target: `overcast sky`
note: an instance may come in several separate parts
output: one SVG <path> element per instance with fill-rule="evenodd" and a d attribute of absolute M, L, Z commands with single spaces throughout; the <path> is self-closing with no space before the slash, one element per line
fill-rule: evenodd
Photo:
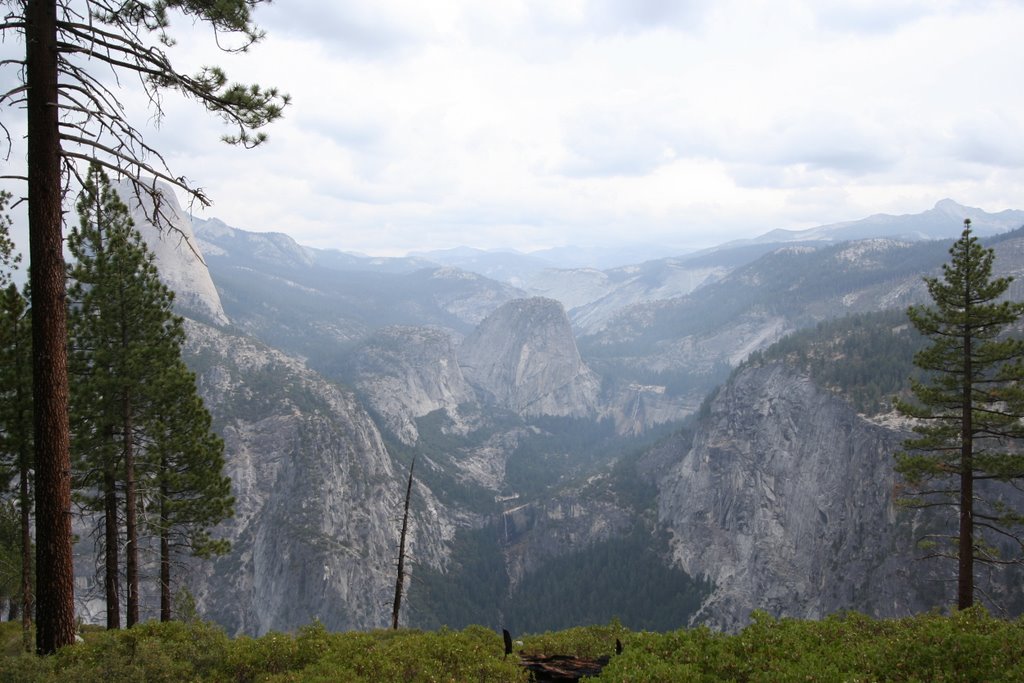
<path fill-rule="evenodd" d="M 173 171 L 204 187 L 216 204 L 195 214 L 250 230 L 287 232 L 303 244 L 380 254 L 463 245 L 526 250 L 563 245 L 660 244 L 675 251 L 783 228 L 802 228 L 880 213 L 919 213 L 945 197 L 990 211 L 1024 207 L 1024 2 L 924 0 L 799 1 L 537 0 L 371 0 L 362 1 L 280 0 L 254 14 L 268 37 L 243 57 L 218 55 L 208 29 L 177 20 L 181 42 L 173 54 L 183 68 L 219 62 L 233 79 L 278 86 L 294 98 L 283 119 L 267 129 L 271 141 L 259 150 L 243 151 L 217 142 L 224 129 L 195 105 L 168 96 L 166 118 L 152 138 L 166 154 Z M 135 110 L 134 120 L 146 126 L 146 112 Z"/>

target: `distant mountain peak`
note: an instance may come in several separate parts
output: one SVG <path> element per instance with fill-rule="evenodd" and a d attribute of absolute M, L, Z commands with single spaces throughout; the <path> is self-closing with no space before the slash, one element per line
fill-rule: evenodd
<path fill-rule="evenodd" d="M 818 226 L 804 230 L 775 229 L 751 240 L 739 240 L 722 246 L 728 248 L 754 244 L 762 244 L 786 242 L 837 242 L 876 238 L 886 238 L 906 240 L 954 239 L 960 235 L 964 218 L 970 218 L 976 235 L 989 236 L 1009 231 L 1024 225 L 1024 210 L 1006 210 L 991 214 L 980 208 L 965 206 L 950 198 L 945 198 L 936 202 L 933 208 L 919 213 L 897 215 L 878 213 L 862 219 Z"/>
<path fill-rule="evenodd" d="M 936 210 L 950 212 L 962 212 L 969 209 L 950 198 L 945 198 L 936 202 L 933 208 Z M 978 209 L 974 209 L 973 210 L 978 211 Z"/>

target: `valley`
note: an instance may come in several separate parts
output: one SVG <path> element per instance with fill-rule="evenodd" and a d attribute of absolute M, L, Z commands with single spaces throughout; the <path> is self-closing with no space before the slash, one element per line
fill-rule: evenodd
<path fill-rule="evenodd" d="M 928 517 L 895 505 L 893 457 L 907 428 L 891 415 L 891 397 L 906 389 L 919 340 L 909 333 L 903 310 L 927 298 L 921 276 L 938 273 L 965 212 L 996 251 L 998 274 L 1024 274 L 1024 238 L 1022 213 L 989 214 L 944 201 L 925 214 L 842 224 L 607 269 L 558 267 L 533 257 L 467 252 L 385 259 L 301 247 L 285 234 L 253 234 L 211 219 L 186 227 L 202 261 L 179 258 L 171 281 L 188 324 L 187 358 L 225 447 L 238 512 L 218 530 L 233 543 L 229 555 L 193 566 L 186 583 L 201 613 L 235 634 L 292 631 L 317 619 L 330 629 L 382 628 L 388 619 L 405 477 L 415 457 L 408 597 L 401 623 L 420 628 L 511 625 L 520 633 L 619 619 L 630 629 L 666 630 L 699 623 L 734 632 L 747 624 L 752 610 L 811 619 L 848 609 L 888 618 L 949 604 L 948 565 L 919 562 L 913 539 Z M 1019 581 L 1000 573 L 985 588 L 1014 614 L 1024 607 Z"/>

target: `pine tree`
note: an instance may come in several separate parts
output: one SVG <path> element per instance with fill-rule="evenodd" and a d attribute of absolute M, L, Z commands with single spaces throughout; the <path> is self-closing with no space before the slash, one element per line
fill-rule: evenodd
<path fill-rule="evenodd" d="M 203 192 L 166 167 L 164 160 L 129 119 L 118 92 L 93 75 L 93 70 L 110 69 L 116 77 L 139 76 L 146 90 L 153 119 L 163 116 L 162 97 L 168 89 L 193 99 L 236 129 L 225 141 L 252 148 L 266 138 L 257 130 L 280 116 L 289 99 L 275 90 L 229 82 L 222 69 L 206 66 L 192 76 L 174 68 L 165 48 L 175 43 L 169 29 L 173 12 L 211 26 L 224 50 L 242 52 L 263 37 L 253 24 L 250 11 L 263 0 L 25 0 L 11 3 L 0 30 L 24 39 L 25 60 L 6 59 L 1 65 L 11 68 L 18 83 L 0 97 L 0 103 L 23 110 L 27 124 L 26 184 L 27 189 L 33 337 L 34 437 L 36 481 L 38 615 L 36 650 L 45 655 L 74 641 L 73 569 L 71 543 L 70 432 L 68 406 L 69 387 L 66 349 L 65 266 L 63 259 L 63 191 L 80 172 L 77 160 L 97 160 L 133 180 L 138 191 L 149 191 L 159 220 L 160 190 L 148 178 L 160 178 L 190 193 L 198 202 L 209 203 Z M 220 42 L 223 37 L 241 39 L 234 44 Z"/>
<path fill-rule="evenodd" d="M 27 295 L 19 291 L 13 280 L 13 270 L 21 259 L 8 235 L 11 222 L 6 210 L 11 195 L 0 191 L 0 477 L 5 495 L 9 493 L 11 481 L 18 481 L 16 509 L 19 521 L 18 557 L 17 566 L 20 572 L 19 593 L 19 611 L 21 615 L 24 646 L 30 650 L 32 608 L 32 556 L 33 550 L 31 534 L 32 492 L 32 374 L 31 323 Z"/>
<path fill-rule="evenodd" d="M 147 276 L 155 279 L 155 268 L 146 256 L 127 210 L 99 166 L 91 167 L 78 202 L 80 225 L 69 233 L 68 247 L 76 261 L 70 272 L 72 283 L 68 293 L 72 306 L 69 323 L 72 354 L 71 367 L 76 380 L 72 386 L 73 452 L 75 456 L 76 485 L 88 506 L 103 512 L 104 579 L 108 628 L 120 628 L 119 586 L 120 502 L 124 503 L 126 572 L 126 622 L 129 627 L 138 621 L 138 541 L 135 434 L 135 418 L 144 399 L 136 393 L 156 369 L 146 364 L 156 359 L 147 352 L 151 342 L 158 349 L 162 328 L 148 317 L 154 301 L 154 291 L 147 288 Z"/>
<path fill-rule="evenodd" d="M 931 306 L 912 306 L 907 312 L 912 323 L 932 344 L 915 355 L 914 363 L 926 373 L 925 380 L 912 382 L 913 401 L 897 401 L 898 410 L 915 420 L 915 437 L 904 442 L 905 451 L 897 454 L 897 469 L 910 489 L 906 504 L 917 507 L 946 507 L 958 516 L 958 533 L 927 541 L 936 556 L 957 560 L 957 603 L 962 610 L 974 604 L 974 562 L 997 564 L 1018 562 L 1020 557 L 1001 557 L 996 546 L 1006 540 L 1019 552 L 1024 546 L 1013 528 L 1024 522 L 1024 517 L 1006 506 L 998 488 L 1024 479 L 1024 457 L 1013 443 L 1024 436 L 1021 420 L 1024 415 L 1024 341 L 1006 335 L 1024 314 L 1024 303 L 1003 300 L 1012 278 L 992 278 L 993 250 L 983 248 L 971 232 L 968 219 L 961 237 L 950 250 L 951 262 L 943 266 L 943 278 L 924 278 L 933 302 Z"/>
<path fill-rule="evenodd" d="M 172 312 L 173 294 L 160 282 L 155 264 L 123 205 L 100 166 L 92 165 L 78 204 L 80 224 L 69 236 L 69 249 L 77 261 L 71 270 L 71 329 L 72 365 L 76 378 L 72 395 L 76 486 L 87 506 L 102 514 L 105 586 L 109 628 L 119 628 L 118 554 L 122 509 L 124 522 L 126 625 L 130 627 L 139 621 L 139 562 L 140 534 L 145 526 L 155 527 L 169 546 L 171 533 L 184 531 L 201 551 L 218 547 L 201 533 L 231 512 L 230 483 L 220 474 L 223 466 L 222 444 L 210 431 L 210 419 L 196 393 L 194 378 L 181 361 L 180 348 L 184 338 L 183 321 Z M 137 515 L 142 499 L 155 504 L 163 519 L 146 525 Z"/>
<path fill-rule="evenodd" d="M 184 551 L 203 559 L 229 551 L 228 541 L 211 537 L 209 529 L 232 515 L 234 502 L 230 479 L 224 475 L 223 441 L 212 432 L 212 420 L 196 390 L 195 378 L 180 359 L 164 372 L 156 391 L 159 398 L 150 428 L 153 456 L 156 462 L 156 516 L 152 525 L 160 543 L 160 620 L 168 621 L 172 619 L 171 572 L 174 556 Z"/>

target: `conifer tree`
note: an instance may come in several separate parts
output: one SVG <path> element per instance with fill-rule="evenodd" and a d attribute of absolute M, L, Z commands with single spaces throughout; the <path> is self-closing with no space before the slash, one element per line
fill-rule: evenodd
<path fill-rule="evenodd" d="M 172 313 L 173 294 L 160 282 L 154 261 L 102 168 L 92 165 L 78 203 L 80 225 L 69 234 L 69 249 L 76 260 L 70 274 L 72 367 L 76 376 L 72 396 L 77 486 L 87 507 L 102 513 L 105 587 L 109 628 L 119 628 L 118 550 L 120 541 L 119 519 L 124 519 L 126 625 L 130 627 L 139 621 L 139 594 L 140 533 L 149 525 L 164 535 L 186 529 L 201 550 L 207 547 L 201 532 L 231 512 L 230 484 L 222 475 L 223 459 L 221 442 L 210 431 L 210 419 L 196 393 L 194 378 L 181 361 L 180 348 L 184 335 L 182 319 Z M 137 513 L 142 499 L 155 504 L 166 519 L 146 525 Z"/>
<path fill-rule="evenodd" d="M 150 525 L 159 538 L 160 550 L 160 621 L 169 621 L 172 617 L 171 571 L 175 555 L 184 552 L 203 558 L 225 553 L 230 549 L 228 541 L 211 537 L 209 529 L 232 515 L 234 502 L 230 479 L 224 475 L 223 441 L 212 432 L 212 420 L 196 390 L 195 377 L 180 359 L 163 373 L 158 386 L 154 387 L 158 398 L 151 426 L 153 458 L 156 463 L 156 514 Z"/>
<path fill-rule="evenodd" d="M 926 372 L 924 380 L 912 382 L 913 401 L 897 401 L 897 409 L 915 420 L 915 437 L 904 442 L 905 451 L 898 453 L 896 469 L 908 485 L 910 494 L 904 501 L 911 506 L 948 508 L 957 517 L 958 533 L 927 541 L 935 556 L 957 560 L 957 604 L 961 610 L 973 605 L 975 562 L 1000 564 L 1020 562 L 1021 554 L 1004 558 L 996 546 L 1008 544 L 1018 554 L 1024 547 L 1014 528 L 1024 522 L 1022 515 L 1005 504 L 1000 488 L 1024 480 L 1024 457 L 1014 443 L 1024 435 L 1021 419 L 1024 415 L 1024 341 L 1007 334 L 1024 314 L 1024 304 L 1003 299 L 1012 278 L 992 278 L 993 250 L 982 247 L 966 222 L 961 238 L 950 249 L 951 261 L 943 266 L 943 278 L 925 277 L 933 305 L 909 307 L 908 315 L 915 328 L 932 342 L 915 356 L 915 364 Z"/>
<path fill-rule="evenodd" d="M 18 527 L 19 611 L 21 615 L 24 646 L 29 650 L 32 613 L 32 540 L 31 536 L 32 488 L 32 374 L 31 324 L 27 295 L 19 291 L 13 280 L 13 270 L 21 259 L 8 235 L 11 222 L 6 210 L 11 195 L 0 191 L 0 477 L 4 494 L 9 494 L 11 481 L 17 481 L 16 510 L 19 522 Z"/>
<path fill-rule="evenodd" d="M 146 119 L 163 117 L 163 94 L 171 90 L 196 101 L 235 129 L 224 141 L 252 148 L 266 138 L 257 130 L 279 117 L 289 98 L 273 89 L 230 82 L 220 68 L 207 66 L 192 75 L 175 68 L 168 53 L 174 42 L 169 25 L 174 12 L 213 27 L 219 47 L 242 53 L 264 35 L 254 26 L 250 12 L 261 0 L 10 0 L 0 31 L 24 39 L 25 60 L 5 59 L 0 65 L 10 67 L 16 85 L 0 96 L 0 102 L 27 118 L 25 182 L 27 187 L 33 337 L 34 437 L 36 479 L 38 618 L 35 649 L 45 655 L 74 641 L 73 570 L 71 544 L 70 430 L 69 426 L 65 270 L 63 258 L 63 203 L 65 190 L 80 173 L 79 159 L 98 161 L 128 178 L 153 197 L 154 219 L 160 219 L 160 189 L 145 178 L 160 178 L 190 193 L 198 202 L 209 203 L 202 191 L 171 170 L 129 117 L 117 87 L 107 86 L 96 74 L 110 69 L 118 80 L 135 77 L 141 81 L 150 104 Z"/>
<path fill-rule="evenodd" d="M 11 494 L 11 483 L 16 481 L 15 506 L 19 520 L 18 565 L 20 569 L 19 609 L 25 643 L 28 649 L 31 628 L 33 593 L 32 587 L 33 547 L 31 532 L 32 498 L 32 377 L 31 320 L 27 296 L 18 290 L 13 282 L 0 292 L 0 396 L 0 465 L 3 469 L 3 491 L 6 496 Z"/>

